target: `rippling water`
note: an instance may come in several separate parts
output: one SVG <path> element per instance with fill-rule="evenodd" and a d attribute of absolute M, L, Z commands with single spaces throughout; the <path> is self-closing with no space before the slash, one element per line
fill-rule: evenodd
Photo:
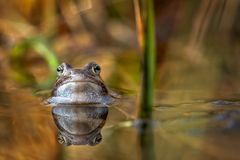
<path fill-rule="evenodd" d="M 110 107 L 106 123 L 102 130 L 102 142 L 93 147 L 91 146 L 73 146 L 67 147 L 58 143 L 57 138 L 58 131 L 51 113 L 52 108 L 41 105 L 41 98 L 33 96 L 32 91 L 28 89 L 11 88 L 1 92 L 0 111 L 0 139 L 1 143 L 0 152 L 1 159 L 77 159 L 138 159 L 147 150 L 140 141 L 142 133 L 143 135 L 142 127 L 144 123 L 151 124 L 150 131 L 147 138 L 153 141 L 146 144 L 151 150 L 150 154 L 154 154 L 156 159 L 239 159 L 240 137 L 240 101 L 234 97 L 227 99 L 199 99 L 196 97 L 204 97 L 201 92 L 185 92 L 184 96 L 179 92 L 162 92 L 158 94 L 165 98 L 158 100 L 154 108 L 153 120 L 149 122 L 140 121 L 132 118 L 134 115 L 131 99 L 122 106 L 119 106 L 121 111 L 115 107 Z M 185 100 L 176 99 L 171 100 L 175 96 L 180 97 Z M 131 113 L 133 116 L 127 116 Z M 147 152 L 145 156 L 149 156 Z"/>

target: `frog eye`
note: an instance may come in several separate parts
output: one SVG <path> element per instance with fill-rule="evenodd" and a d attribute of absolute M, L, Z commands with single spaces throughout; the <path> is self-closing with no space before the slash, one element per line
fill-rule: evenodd
<path fill-rule="evenodd" d="M 99 73 L 100 75 L 101 69 L 102 68 L 98 65 L 96 65 L 92 67 L 92 69 L 93 73 L 98 75 Z"/>
<path fill-rule="evenodd" d="M 63 67 L 62 65 L 61 65 L 57 67 L 57 72 L 59 73 L 63 73 L 64 68 Z"/>
<path fill-rule="evenodd" d="M 60 144 L 69 145 L 70 145 L 67 140 L 66 137 L 65 137 L 60 134 L 59 134 L 57 139 Z"/>
<path fill-rule="evenodd" d="M 93 146 L 101 142 L 102 138 L 101 134 L 98 135 L 94 138 L 90 144 L 91 145 Z"/>

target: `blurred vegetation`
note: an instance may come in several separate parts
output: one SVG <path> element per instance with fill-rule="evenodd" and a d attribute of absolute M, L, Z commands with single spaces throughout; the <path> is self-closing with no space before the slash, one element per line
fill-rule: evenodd
<path fill-rule="evenodd" d="M 143 37 L 143 61 L 142 59 L 143 67 L 142 66 L 143 71 L 142 80 L 143 78 L 141 102 L 140 113 L 140 118 L 151 118 L 153 104 L 154 98 L 154 85 L 156 57 L 155 38 L 155 27 L 154 16 L 155 18 L 154 11 L 154 2 L 153 0 L 149 0 L 147 1 L 143 1 L 142 6 L 142 15 L 143 32 L 144 30 Z"/>
<path fill-rule="evenodd" d="M 129 52 L 136 53 L 133 49 L 137 46 L 134 30 L 135 25 L 133 20 L 134 18 L 134 12 L 130 12 L 134 5 L 131 2 L 126 9 L 125 2 L 97 1 L 86 0 L 74 1 L 57 1 L 53 0 L 47 1 L 25 1 L 21 2 L 13 0 L 8 3 L 4 1 L 0 1 L 1 12 L 0 25 L 1 55 L 2 59 L 9 59 L 10 65 L 9 76 L 16 80 L 19 84 L 36 88 L 50 88 L 54 78 L 56 66 L 58 62 L 64 61 L 75 64 L 80 67 L 89 61 L 96 61 L 105 68 L 105 64 L 109 67 L 108 61 L 103 61 L 103 59 L 109 59 L 113 66 L 113 58 L 112 53 Z M 133 84 L 135 88 L 136 80 Z M 124 15 L 128 15 L 127 19 Z M 115 80 L 108 79 L 111 81 Z"/>
<path fill-rule="evenodd" d="M 15 46 L 12 50 L 10 57 L 10 60 L 11 66 L 13 70 L 12 74 L 14 79 L 21 83 L 21 84 L 30 86 L 30 85 L 35 88 L 41 88 L 39 89 L 47 88 L 52 85 L 52 84 L 55 80 L 56 75 L 55 71 L 58 65 L 58 62 L 57 58 L 52 50 L 48 45 L 48 43 L 44 39 L 40 37 L 38 37 L 34 38 L 28 39 Z M 50 74 L 46 82 L 39 82 L 37 83 L 31 73 L 28 72 L 24 67 L 24 58 L 28 52 L 27 52 L 30 48 L 34 49 L 46 62 L 47 63 L 50 70 Z"/>

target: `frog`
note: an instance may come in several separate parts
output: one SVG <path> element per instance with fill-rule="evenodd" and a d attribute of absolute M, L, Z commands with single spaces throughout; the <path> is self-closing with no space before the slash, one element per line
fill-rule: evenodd
<path fill-rule="evenodd" d="M 81 68 L 74 68 L 69 64 L 64 62 L 58 66 L 56 70 L 57 70 L 57 78 L 51 93 L 51 97 L 47 99 L 47 103 L 51 105 L 66 104 L 103 104 L 108 105 L 113 103 L 118 97 L 115 93 L 108 89 L 101 77 L 100 72 L 101 74 L 101 67 L 95 62 L 90 62 Z"/>

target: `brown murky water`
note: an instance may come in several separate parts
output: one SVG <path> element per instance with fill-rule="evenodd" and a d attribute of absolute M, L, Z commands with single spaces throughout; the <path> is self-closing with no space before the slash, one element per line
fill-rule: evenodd
<path fill-rule="evenodd" d="M 58 130 L 53 118 L 51 108 L 41 104 L 43 96 L 39 96 L 35 91 L 29 88 L 21 88 L 14 83 L 6 76 L 1 77 L 0 91 L 0 159 L 37 159 L 41 160 L 64 159 L 96 159 L 100 160 L 111 159 L 141 159 L 162 159 L 166 160 L 179 159 L 204 159 L 208 160 L 217 159 L 233 159 L 234 160 L 239 159 L 240 137 L 240 104 L 239 93 L 235 90 L 223 90 L 211 85 L 214 84 L 215 75 L 211 78 L 203 76 L 205 72 L 202 73 L 198 72 L 198 76 L 190 79 L 192 73 L 185 73 L 183 67 L 166 76 L 166 80 L 161 80 L 162 86 L 156 83 L 157 88 L 155 92 L 156 97 L 152 121 L 142 121 L 135 119 L 137 111 L 136 98 L 138 94 L 136 90 L 132 92 L 124 90 L 121 91 L 128 93 L 118 107 L 110 107 L 108 113 L 107 119 L 101 131 L 102 139 L 100 143 L 94 146 L 83 145 L 67 146 L 58 143 Z M 105 83 L 107 83 L 117 88 L 130 89 L 122 87 L 126 83 L 131 83 L 126 73 L 126 81 L 121 79 L 122 83 L 115 83 L 114 77 Z M 90 126 L 86 123 L 92 122 L 89 119 L 84 121 L 85 128 Z M 119 79 L 120 70 L 112 73 Z M 202 84 L 202 79 L 209 79 L 206 83 Z M 178 76 L 181 71 L 183 76 Z M 166 67 L 164 70 L 172 70 Z M 121 64 L 117 69 L 123 67 Z M 202 72 L 205 68 L 198 70 Z M 77 123 L 81 126 L 83 123 Z"/>

